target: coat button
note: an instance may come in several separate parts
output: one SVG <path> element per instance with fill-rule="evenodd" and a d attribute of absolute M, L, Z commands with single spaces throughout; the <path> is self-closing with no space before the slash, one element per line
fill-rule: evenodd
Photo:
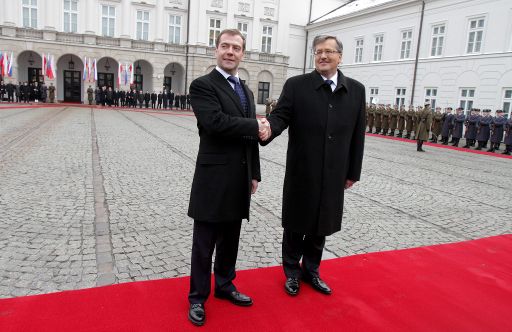
<path fill-rule="evenodd" d="M 328 137 L 329 140 L 332 140 L 333 139 L 333 135 L 329 134 Z"/>
<path fill-rule="evenodd" d="M 333 105 L 331 104 L 329 104 L 328 107 L 331 111 L 333 109 Z"/>
<path fill-rule="evenodd" d="M 245 165 L 247 163 L 245 159 L 244 158 L 241 162 L 242 165 Z"/>

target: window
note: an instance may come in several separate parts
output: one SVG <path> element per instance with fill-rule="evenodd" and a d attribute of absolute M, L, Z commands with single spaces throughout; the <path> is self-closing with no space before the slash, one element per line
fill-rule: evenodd
<path fill-rule="evenodd" d="M 259 82 L 258 85 L 258 104 L 264 104 L 266 99 L 269 97 L 269 91 L 270 83 L 268 82 Z"/>
<path fill-rule="evenodd" d="M 248 23 L 242 22 L 238 22 L 237 27 L 239 31 L 243 34 L 246 40 L 247 40 Z"/>
<path fill-rule="evenodd" d="M 474 99 L 475 95 L 475 89 L 473 88 L 461 88 L 460 91 L 460 100 L 459 107 L 466 111 L 470 111 L 473 106 Z"/>
<path fill-rule="evenodd" d="M 271 53 L 272 35 L 273 28 L 270 26 L 263 26 L 261 52 L 266 53 Z"/>
<path fill-rule="evenodd" d="M 211 47 L 215 47 L 216 37 L 220 34 L 221 30 L 221 20 L 219 19 L 215 19 L 211 18 L 210 20 L 209 27 L 209 46 Z"/>
<path fill-rule="evenodd" d="M 116 7 L 103 5 L 102 8 L 102 35 L 105 36 L 112 37 L 114 36 L 115 24 L 115 8 Z"/>
<path fill-rule="evenodd" d="M 485 18 L 478 18 L 470 20 L 469 25 L 469 29 L 467 49 L 467 53 L 477 53 L 481 51 L 481 46 L 483 37 L 483 33 L 485 24 Z"/>
<path fill-rule="evenodd" d="M 77 31 L 77 23 L 78 9 L 77 11 L 78 4 L 78 0 L 64 0 L 64 32 L 72 32 L 76 33 Z"/>
<path fill-rule="evenodd" d="M 396 90 L 395 105 L 399 106 L 397 107 L 403 106 L 405 105 L 405 101 L 406 89 L 404 88 L 397 88 Z"/>
<path fill-rule="evenodd" d="M 238 5 L 238 9 L 241 13 L 242 12 L 248 13 L 250 10 L 250 3 L 243 2 L 239 2 Z"/>
<path fill-rule="evenodd" d="M 432 109 L 435 109 L 437 106 L 437 88 L 426 88 L 425 91 L 425 103 L 430 103 Z"/>
<path fill-rule="evenodd" d="M 443 24 L 439 25 L 433 26 L 432 35 L 431 56 L 441 56 L 443 52 L 444 41 L 445 37 L 445 26 L 446 25 Z"/>
<path fill-rule="evenodd" d="M 149 22 L 149 12 L 147 11 L 137 11 L 137 19 L 136 26 L 137 34 L 136 38 L 139 40 L 148 40 Z"/>
<path fill-rule="evenodd" d="M 354 62 L 357 63 L 361 63 L 362 61 L 363 50 L 364 42 L 363 38 L 360 38 L 356 39 L 355 57 Z"/>
<path fill-rule="evenodd" d="M 24 27 L 33 28 L 37 28 L 37 0 L 23 0 L 22 3 L 23 26 Z"/>
<path fill-rule="evenodd" d="M 502 109 L 505 114 L 507 117 L 508 118 L 510 113 L 512 109 L 511 104 L 512 106 L 512 88 L 508 88 L 504 90 L 503 105 Z"/>
<path fill-rule="evenodd" d="M 383 41 L 383 35 L 376 35 L 375 38 L 374 55 L 373 60 L 376 61 L 381 61 L 382 57 Z"/>
<path fill-rule="evenodd" d="M 169 43 L 178 44 L 180 43 L 181 39 L 181 16 L 175 15 L 169 15 Z"/>
<path fill-rule="evenodd" d="M 372 87 L 374 88 L 370 88 L 370 99 L 369 101 L 371 105 L 374 101 L 376 105 L 378 102 L 378 100 L 379 88 L 378 88 Z"/>
<path fill-rule="evenodd" d="M 402 31 L 401 36 L 402 34 L 401 48 L 400 59 L 408 59 L 410 58 L 412 39 L 412 30 L 408 30 L 406 31 Z"/>

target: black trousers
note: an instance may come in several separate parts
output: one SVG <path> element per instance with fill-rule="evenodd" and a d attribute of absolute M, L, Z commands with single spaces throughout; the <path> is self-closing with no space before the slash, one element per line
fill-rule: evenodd
<path fill-rule="evenodd" d="M 241 220 L 222 222 L 208 222 L 194 220 L 192 252 L 191 261 L 191 268 L 190 289 L 188 298 L 190 303 L 204 303 L 208 297 L 211 291 L 211 283 L 210 278 L 212 263 L 212 256 L 215 247 L 216 254 L 214 266 L 215 288 L 215 292 L 231 292 L 237 290 L 232 281 L 234 281 L 236 275 L 235 270 L 241 225 Z"/>
<path fill-rule="evenodd" d="M 298 278 L 302 277 L 306 278 L 319 277 L 319 268 L 325 243 L 325 236 L 309 235 L 300 234 L 286 229 L 284 229 L 283 235 L 282 248 L 283 264 L 284 272 L 287 278 Z M 301 268 L 300 261 L 302 257 L 302 266 Z"/>

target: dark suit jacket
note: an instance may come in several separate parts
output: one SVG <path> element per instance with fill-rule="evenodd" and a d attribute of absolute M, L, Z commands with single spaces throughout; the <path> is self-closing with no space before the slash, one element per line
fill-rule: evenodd
<path fill-rule="evenodd" d="M 362 165 L 365 130 L 365 88 L 361 83 L 344 76 L 339 70 L 337 86 L 333 93 L 317 71 L 311 73 L 290 78 L 286 82 L 276 107 L 268 117 L 273 132 L 270 140 L 261 144 L 267 144 L 289 126 L 289 140 L 283 193 L 282 222 L 284 228 L 303 234 L 328 235 L 340 230 L 343 210 L 344 184 L 347 179 L 359 181 Z"/>
<path fill-rule="evenodd" d="M 190 86 L 191 101 L 194 113 L 197 119 L 200 139 L 199 148 L 191 191 L 188 215 L 196 220 L 214 222 L 238 220 L 248 218 L 251 193 L 251 179 L 261 181 L 258 144 L 258 126 L 255 115 L 254 95 L 244 84 L 243 87 L 250 105 L 250 118 L 246 117 L 241 104 L 240 99 L 228 82 L 215 68 L 210 74 L 201 77 L 193 81 Z"/>

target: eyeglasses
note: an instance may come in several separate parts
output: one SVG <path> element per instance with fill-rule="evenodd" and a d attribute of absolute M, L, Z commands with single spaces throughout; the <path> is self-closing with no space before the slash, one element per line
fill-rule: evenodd
<path fill-rule="evenodd" d="M 340 52 L 336 50 L 328 49 L 326 50 L 316 50 L 312 53 L 316 56 L 319 56 L 325 53 L 327 57 L 341 52 Z"/>

